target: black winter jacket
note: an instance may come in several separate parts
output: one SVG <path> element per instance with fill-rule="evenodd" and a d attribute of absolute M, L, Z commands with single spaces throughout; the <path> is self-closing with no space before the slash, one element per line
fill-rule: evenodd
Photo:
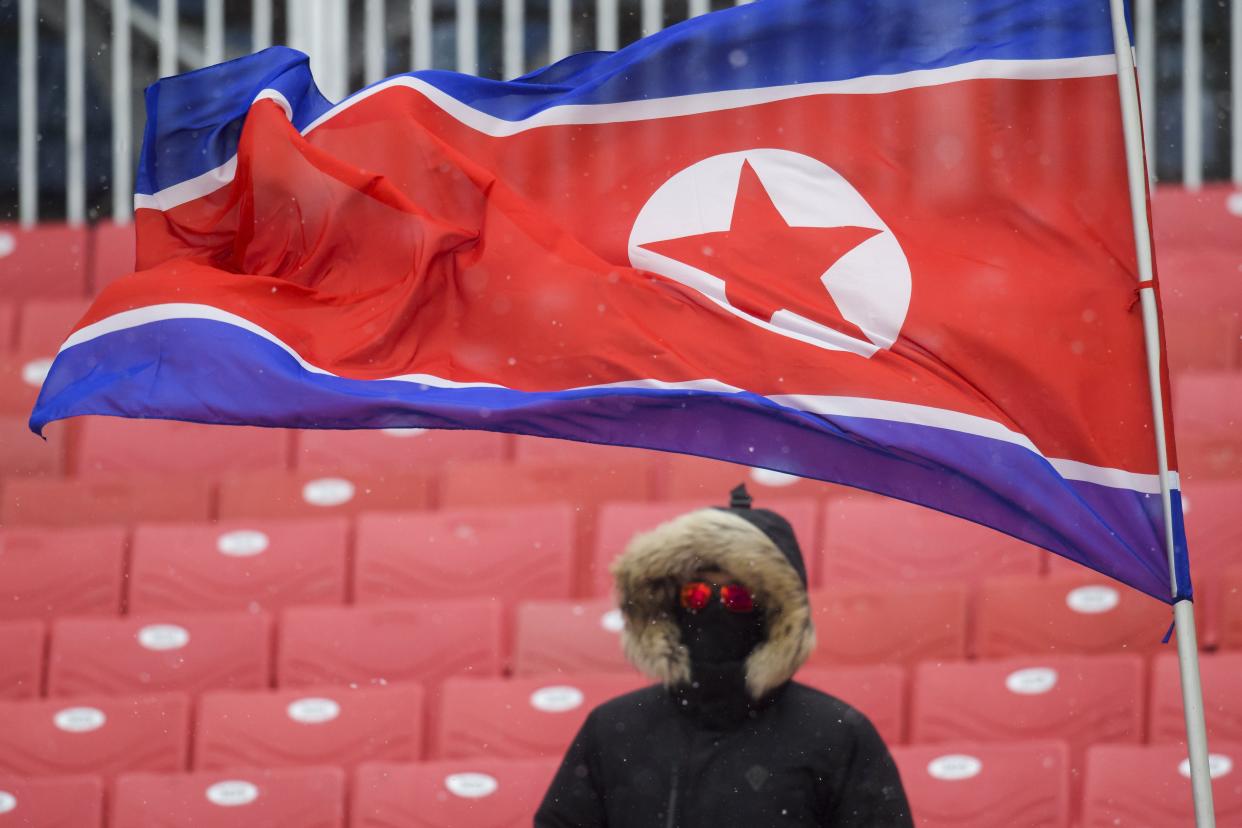
<path fill-rule="evenodd" d="M 681 695 L 656 685 L 612 700 L 593 710 L 572 744 L 535 818 L 535 828 L 784 828 L 820 826 L 835 828 L 909 828 L 913 825 L 900 780 L 888 751 L 868 719 L 839 699 L 791 681 L 777 691 L 766 706 L 753 711 L 734 726 L 719 729 L 688 710 Z"/>

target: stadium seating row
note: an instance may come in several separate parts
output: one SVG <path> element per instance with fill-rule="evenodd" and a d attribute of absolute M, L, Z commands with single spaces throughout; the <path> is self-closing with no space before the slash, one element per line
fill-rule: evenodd
<path fill-rule="evenodd" d="M 94 694 L 31 700 L 0 700 L 0 774 L 37 776 L 91 773 L 109 776 L 132 770 L 167 771 L 330 764 L 349 767 L 368 760 L 415 761 L 424 758 L 553 758 L 560 756 L 590 709 L 603 701 L 644 685 L 646 679 L 632 672 L 506 678 L 449 676 L 439 688 L 399 680 L 207 691 L 198 696 L 168 691 L 121 695 Z M 912 671 L 907 708 L 906 672 L 899 667 L 805 668 L 797 679 L 848 701 L 868 715 L 889 744 L 934 744 L 958 741 L 994 742 L 1057 739 L 1069 745 L 1069 769 L 1080 781 L 1087 749 L 1098 744 L 1180 744 L 1184 732 L 1177 664 L 1172 655 L 1155 659 L 1148 708 L 1143 659 L 1124 655 L 1066 656 L 969 662 L 928 662 Z M 1242 689 L 1242 654 L 1207 656 L 1203 662 L 1209 737 L 1215 742 L 1242 742 L 1242 718 L 1234 703 Z"/>
<path fill-rule="evenodd" d="M 421 763 L 377 762 L 361 764 L 351 775 L 332 767 L 237 769 L 178 774 L 126 773 L 112 786 L 108 815 L 111 828 L 194 825 L 198 828 L 234 828 L 275 825 L 309 828 L 371 828 L 459 828 L 463 826 L 527 826 L 556 768 L 555 760 L 464 759 Z M 1072 816 L 1067 749 L 1063 743 L 1048 741 L 998 744 L 965 743 L 897 748 L 894 753 L 917 823 L 921 828 L 994 828 L 1003 824 L 1068 828 Z M 1087 755 L 1085 795 L 1081 804 L 1081 826 L 1088 828 L 1182 825 L 1192 820 L 1183 751 L 1177 746 L 1143 747 L 1108 745 L 1091 748 Z M 104 784 L 98 777 L 0 778 L 0 826 L 102 828 Z M 1212 757 L 1218 824 L 1231 825 L 1242 816 L 1242 780 L 1242 745 L 1216 745 Z"/>

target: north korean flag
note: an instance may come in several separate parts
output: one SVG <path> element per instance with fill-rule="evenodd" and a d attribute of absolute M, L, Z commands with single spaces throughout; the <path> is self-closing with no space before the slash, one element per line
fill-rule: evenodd
<path fill-rule="evenodd" d="M 392 77 L 332 105 L 317 92 L 304 55 L 282 47 L 156 83 L 147 93 L 148 122 L 137 182 L 138 271 L 107 288 L 65 342 L 47 378 L 31 426 L 86 413 L 302 428 L 479 428 L 692 453 L 861 487 L 978 521 L 1114 576 L 1165 601 L 1191 594 L 1176 494 L 1177 589 L 1170 591 L 1144 351 L 1109 5 L 1101 0 L 764 0 L 678 24 L 616 53 L 584 53 L 507 83 L 430 70 Z"/>

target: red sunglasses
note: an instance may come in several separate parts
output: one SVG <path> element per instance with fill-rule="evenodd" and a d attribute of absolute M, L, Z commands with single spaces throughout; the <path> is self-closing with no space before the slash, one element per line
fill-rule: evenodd
<path fill-rule="evenodd" d="M 738 584 L 726 584 L 718 587 L 705 581 L 692 581 L 683 585 L 680 590 L 680 602 L 682 607 L 691 612 L 700 612 L 708 606 L 714 595 L 718 592 L 721 603 L 727 611 L 734 613 L 749 613 L 755 610 L 754 598 L 749 590 Z"/>

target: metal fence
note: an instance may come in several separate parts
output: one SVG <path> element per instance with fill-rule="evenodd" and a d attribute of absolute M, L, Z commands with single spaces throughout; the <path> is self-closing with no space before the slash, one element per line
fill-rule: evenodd
<path fill-rule="evenodd" d="M 131 218 L 135 135 L 141 128 L 140 89 L 159 77 L 213 63 L 282 42 L 311 54 L 314 75 L 327 96 L 336 101 L 362 85 L 407 69 L 445 68 L 497 77 L 514 77 L 534 67 L 589 48 L 610 50 L 678 21 L 733 4 L 733 0 L 325 0 L 253 0 L 0 0 L 16 38 L 18 102 L 2 119 L 16 118 L 16 164 L 7 189 L 22 224 L 60 216 L 75 224 L 108 214 L 121 223 Z M 1206 179 L 1227 178 L 1242 183 L 1242 0 L 1135 0 L 1136 49 L 1150 168 L 1154 178 L 1178 180 L 1195 189 Z M 57 82 L 46 84 L 40 70 Z"/>

